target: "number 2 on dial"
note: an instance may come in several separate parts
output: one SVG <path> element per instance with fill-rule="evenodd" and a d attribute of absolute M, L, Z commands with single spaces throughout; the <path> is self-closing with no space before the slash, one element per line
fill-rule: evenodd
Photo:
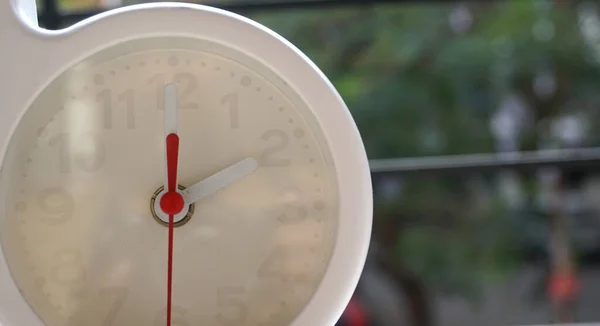
<path fill-rule="evenodd" d="M 263 166 L 274 167 L 289 167 L 291 164 L 291 160 L 277 157 L 275 156 L 286 150 L 290 143 L 289 137 L 284 131 L 276 129 L 272 129 L 265 132 L 261 137 L 262 140 L 271 144 L 263 151 L 260 157 L 260 162 Z"/>

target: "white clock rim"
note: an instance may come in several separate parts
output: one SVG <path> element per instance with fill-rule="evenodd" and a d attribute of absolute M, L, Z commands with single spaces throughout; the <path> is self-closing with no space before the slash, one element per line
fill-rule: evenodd
<path fill-rule="evenodd" d="M 143 4 L 118 9 L 101 14 L 62 31 L 49 31 L 33 26 L 32 21 L 22 16 L 25 0 L 12 0 L 11 20 L 0 24 L 4 34 L 0 34 L 0 42 L 14 45 L 7 51 L 5 60 L 0 63 L 0 70 L 15 73 L 18 65 L 20 78 L 0 79 L 0 97 L 8 99 L 1 113 L 7 119 L 0 119 L 0 162 L 3 162 L 10 139 L 26 110 L 43 89 L 61 73 L 86 57 L 120 42 L 151 36 L 190 36 L 214 41 L 240 50 L 264 64 L 284 78 L 306 102 L 323 130 L 336 166 L 340 201 L 340 220 L 337 240 L 329 267 L 320 285 L 308 304 L 290 326 L 321 325 L 334 325 L 353 295 L 364 265 L 369 245 L 372 221 L 372 190 L 367 156 L 357 128 L 343 100 L 324 74 L 298 49 L 280 36 L 260 24 L 233 13 L 201 5 L 174 3 Z M 25 325 L 41 326 L 42 322 L 20 295 L 8 270 L 3 252 L 0 245 L 0 318 L 5 326 Z M 0 20 L 6 18 L 7 7 L 0 4 Z M 27 60 L 44 52 L 44 60 Z M 22 66 L 11 62 L 28 62 Z"/>

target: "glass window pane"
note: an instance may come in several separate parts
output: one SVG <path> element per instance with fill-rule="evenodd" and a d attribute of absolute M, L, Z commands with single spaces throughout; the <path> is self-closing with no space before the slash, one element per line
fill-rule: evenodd
<path fill-rule="evenodd" d="M 327 74 L 345 99 L 359 127 L 370 158 L 397 158 L 600 146 L 600 38 L 600 5 L 589 1 L 525 1 L 409 3 L 329 6 L 304 8 L 252 10 L 238 6 L 257 2 L 246 0 L 201 1 L 235 10 L 268 26 L 300 48 Z M 600 271 L 597 267 L 600 255 L 600 183 L 595 175 L 586 171 L 542 169 L 532 172 L 499 171 L 483 174 L 464 174 L 453 176 L 425 175 L 399 178 L 375 177 L 375 222 L 372 252 L 358 292 L 357 301 L 369 311 L 374 325 L 496 326 L 546 323 L 554 321 L 600 322 Z M 60 0 L 66 14 L 83 10 L 98 10 L 146 1 L 120 0 Z M 74 23 L 67 18 L 62 25 Z"/>

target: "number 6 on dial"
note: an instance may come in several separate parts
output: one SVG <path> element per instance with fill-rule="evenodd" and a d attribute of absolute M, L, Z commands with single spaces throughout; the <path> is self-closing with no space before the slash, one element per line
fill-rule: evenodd
<path fill-rule="evenodd" d="M 217 306 L 220 312 L 216 317 L 217 322 L 221 325 L 230 326 L 242 324 L 245 322 L 248 312 L 247 307 L 244 302 L 245 289 L 242 287 L 224 287 L 218 289 L 217 296 Z"/>
<path fill-rule="evenodd" d="M 192 326 L 187 319 L 186 316 L 189 312 L 185 308 L 175 305 L 172 309 L 173 315 L 172 322 L 172 326 Z M 161 326 L 165 325 L 165 321 L 167 313 L 167 309 L 162 309 L 155 315 L 155 319 L 154 326 Z"/>

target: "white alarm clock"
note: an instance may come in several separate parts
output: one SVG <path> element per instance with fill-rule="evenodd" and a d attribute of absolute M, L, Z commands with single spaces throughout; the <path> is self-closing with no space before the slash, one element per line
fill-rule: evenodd
<path fill-rule="evenodd" d="M 138 5 L 106 12 L 62 31 L 46 31 L 37 26 L 35 0 L 5 0 L 0 2 L 0 279 L 0 326 L 195 326 L 330 326 L 336 323 L 354 292 L 366 257 L 372 223 L 372 193 L 368 163 L 361 137 L 345 104 L 323 73 L 300 51 L 272 31 L 242 16 L 205 6 L 169 3 Z"/>

